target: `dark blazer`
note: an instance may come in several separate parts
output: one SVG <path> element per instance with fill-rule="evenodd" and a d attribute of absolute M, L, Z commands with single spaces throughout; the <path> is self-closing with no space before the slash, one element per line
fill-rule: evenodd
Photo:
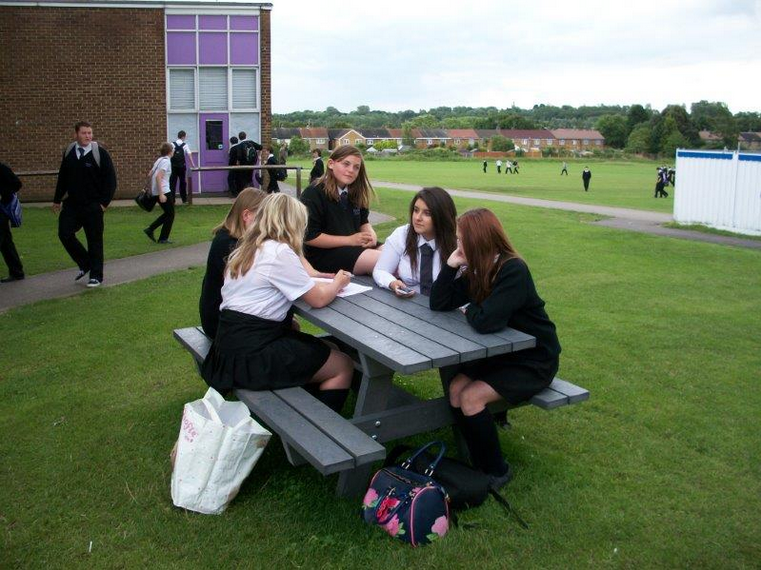
<path fill-rule="evenodd" d="M 22 183 L 12 170 L 12 169 L 3 163 L 0 162 L 0 201 L 7 204 L 11 199 L 13 194 L 17 192 L 22 187 Z"/>
<path fill-rule="evenodd" d="M 310 172 L 310 184 L 323 175 L 325 171 L 323 159 L 319 157 L 315 161 L 313 167 Z"/>
<path fill-rule="evenodd" d="M 70 204 L 83 205 L 97 202 L 106 208 L 112 199 L 116 190 L 117 182 L 114 166 L 110 155 L 104 147 L 99 145 L 100 166 L 95 160 L 91 151 L 81 161 L 77 156 L 76 145 L 63 158 L 59 170 L 58 178 L 53 203 L 60 203 L 66 194 L 66 202 Z"/>

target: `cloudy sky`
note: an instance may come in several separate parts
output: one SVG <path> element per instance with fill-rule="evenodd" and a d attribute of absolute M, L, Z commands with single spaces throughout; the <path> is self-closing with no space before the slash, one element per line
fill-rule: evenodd
<path fill-rule="evenodd" d="M 761 96 L 757 85 L 761 77 L 761 0 L 638 0 L 514 2 L 507 0 L 456 3 L 409 0 L 272 0 L 272 67 L 273 111 L 279 113 L 303 109 L 322 110 L 331 105 L 347 112 L 361 105 L 391 111 L 460 105 L 528 108 L 541 103 L 557 105 L 649 104 L 658 110 L 672 103 L 688 105 L 702 99 L 727 102 L 731 111 L 761 111 Z"/>

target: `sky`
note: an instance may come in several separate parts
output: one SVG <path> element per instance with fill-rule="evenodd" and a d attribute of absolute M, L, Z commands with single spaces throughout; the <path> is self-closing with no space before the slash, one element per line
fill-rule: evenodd
<path fill-rule="evenodd" d="M 689 104 L 700 100 L 723 101 L 732 112 L 761 111 L 758 84 L 761 80 L 761 0 L 637 0 L 516 2 L 501 0 L 460 3 L 407 0 L 271 0 L 272 6 L 272 109 L 275 114 L 305 109 L 322 110 L 331 105 L 346 113 L 362 105 L 386 111 L 418 110 L 441 106 L 508 107 L 532 108 L 535 104 L 567 105 L 644 104 L 660 110 L 669 104 Z"/>

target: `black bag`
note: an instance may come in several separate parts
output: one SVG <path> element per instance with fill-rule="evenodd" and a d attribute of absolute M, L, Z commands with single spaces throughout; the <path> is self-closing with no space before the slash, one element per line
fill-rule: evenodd
<path fill-rule="evenodd" d="M 186 146 L 186 142 L 179 145 L 175 142 L 173 144 L 174 148 L 174 152 L 170 160 L 172 167 L 177 168 L 184 168 L 186 165 L 185 153 L 184 148 Z"/>
<path fill-rule="evenodd" d="M 138 194 L 134 199 L 137 205 L 142 209 L 147 212 L 151 212 L 155 206 L 157 201 L 157 197 L 151 195 L 150 191 L 143 189 Z"/>
<path fill-rule="evenodd" d="M 527 524 L 512 508 L 507 500 L 497 491 L 492 488 L 490 477 L 486 474 L 457 459 L 446 457 L 442 457 L 436 469 L 436 479 L 445 489 L 450 499 L 450 505 L 454 511 L 460 511 L 479 506 L 491 495 L 508 513 L 512 513 L 522 527 L 528 528 Z M 414 459 L 409 469 L 422 474 L 434 458 L 426 453 L 422 453 Z M 383 465 L 394 464 L 401 455 L 409 452 L 412 448 L 404 445 L 394 446 Z"/>
<path fill-rule="evenodd" d="M 279 168 L 274 170 L 274 175 L 276 180 L 279 181 L 283 181 L 287 179 L 287 170 L 283 168 Z"/>

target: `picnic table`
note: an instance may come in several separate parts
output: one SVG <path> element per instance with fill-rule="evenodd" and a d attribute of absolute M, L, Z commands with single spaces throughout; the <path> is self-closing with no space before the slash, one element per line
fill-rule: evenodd
<path fill-rule="evenodd" d="M 461 311 L 435 312 L 428 308 L 428 298 L 420 295 L 407 299 L 399 298 L 389 290 L 377 288 L 369 277 L 354 277 L 353 282 L 374 287 L 365 293 L 335 299 L 328 307 L 316 309 L 300 300 L 294 304 L 295 314 L 324 330 L 353 357 L 362 377 L 352 418 L 346 419 L 333 412 L 301 388 L 269 391 L 236 390 L 236 395 L 259 417 L 281 436 L 289 460 L 294 466 L 307 461 L 324 474 L 339 472 L 337 494 L 343 496 L 357 495 L 365 491 L 373 462 L 385 458 L 383 443 L 453 425 L 453 420 L 446 396 L 423 400 L 393 384 L 394 373 L 409 375 L 431 369 L 439 369 L 443 385 L 447 384 L 457 364 L 536 346 L 536 339 L 530 335 L 508 328 L 494 334 L 479 334 L 469 325 Z M 589 391 L 556 378 L 551 386 L 526 403 L 548 410 L 588 399 Z M 175 337 L 200 361 L 208 351 L 209 340 L 196 328 L 175 330 Z M 500 410 L 509 407 L 502 402 Z"/>

